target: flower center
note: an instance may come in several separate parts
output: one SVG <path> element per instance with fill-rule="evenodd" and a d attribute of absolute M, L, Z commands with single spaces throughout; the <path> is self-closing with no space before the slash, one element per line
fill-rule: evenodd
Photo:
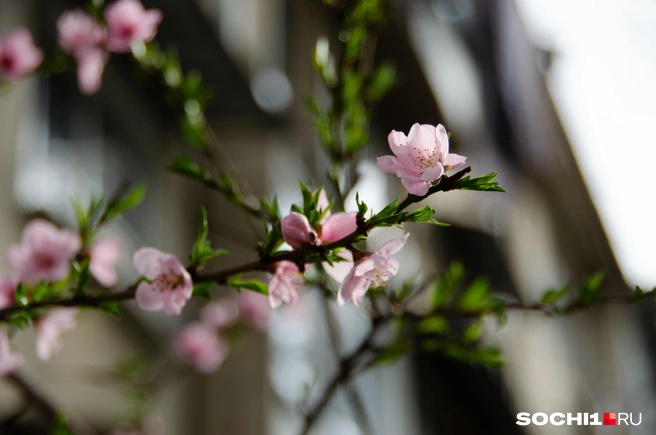
<path fill-rule="evenodd" d="M 429 168 L 437 167 L 439 164 L 438 154 L 436 150 L 428 152 L 423 152 L 417 149 L 417 146 L 412 148 L 420 154 L 412 160 L 415 166 L 416 167 L 425 170 Z"/>
<path fill-rule="evenodd" d="M 55 257 L 51 255 L 43 253 L 35 253 L 34 257 L 34 261 L 39 269 L 51 269 L 55 265 L 56 261 Z"/>
<path fill-rule="evenodd" d="M 169 291 L 174 289 L 182 283 L 182 276 L 177 275 L 171 273 L 167 274 L 162 274 L 157 276 L 152 282 L 152 284 L 157 291 L 162 292 Z"/>
<path fill-rule="evenodd" d="M 14 57 L 9 55 L 4 55 L 0 56 L 0 70 L 9 71 L 13 70 L 16 62 Z"/>
<path fill-rule="evenodd" d="M 118 27 L 116 31 L 116 35 L 121 39 L 129 40 L 133 37 L 135 33 L 135 29 L 133 25 L 129 24 L 123 24 Z"/>
<path fill-rule="evenodd" d="M 387 281 L 392 277 L 392 273 L 388 270 L 384 269 L 374 269 L 367 274 L 367 279 L 368 277 L 370 287 L 381 287 L 385 286 Z"/>

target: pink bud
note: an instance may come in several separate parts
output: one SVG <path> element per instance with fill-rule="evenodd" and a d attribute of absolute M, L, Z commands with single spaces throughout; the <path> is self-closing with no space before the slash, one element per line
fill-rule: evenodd
<path fill-rule="evenodd" d="M 308 243 L 315 244 L 318 242 L 317 233 L 311 226 L 306 216 L 296 212 L 290 212 L 289 215 L 282 219 L 281 224 L 282 236 L 285 242 L 296 249 Z"/>

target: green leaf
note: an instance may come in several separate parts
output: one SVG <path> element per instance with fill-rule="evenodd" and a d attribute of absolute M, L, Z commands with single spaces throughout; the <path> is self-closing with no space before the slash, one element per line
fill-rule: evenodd
<path fill-rule="evenodd" d="M 239 291 L 243 289 L 252 291 L 266 295 L 268 295 L 268 288 L 266 284 L 261 281 L 254 279 L 250 279 L 242 280 L 240 276 L 236 276 L 229 279 L 227 285 Z"/>
<path fill-rule="evenodd" d="M 214 283 L 210 281 L 205 281 L 207 282 L 202 282 L 194 284 L 192 296 L 201 298 L 206 299 L 210 299 L 211 295 L 209 291 L 213 284 Z"/>
<path fill-rule="evenodd" d="M 462 190 L 485 191 L 505 192 L 505 190 L 499 186 L 499 183 L 493 180 L 499 175 L 495 172 L 494 172 L 473 179 L 467 176 L 459 180 L 456 184 L 456 188 Z"/>
<path fill-rule="evenodd" d="M 464 279 L 465 273 L 463 265 L 458 262 L 452 262 L 443 276 L 436 281 L 433 293 L 433 308 L 438 308 L 443 307 L 449 304 L 453 296 L 460 287 Z"/>
<path fill-rule="evenodd" d="M 364 217 L 367 211 L 368 211 L 368 207 L 364 202 L 360 200 L 359 193 L 356 193 L 356 202 L 358 209 L 358 215 L 362 217 Z"/>
<path fill-rule="evenodd" d="M 51 424 L 49 434 L 52 435 L 76 435 L 70 428 L 68 424 L 68 420 L 65 414 L 58 412 Z"/>
<path fill-rule="evenodd" d="M 228 255 L 230 251 L 219 249 L 212 249 L 210 242 L 207 238 L 209 233 L 208 223 L 206 210 L 201 206 L 199 221 L 197 239 L 193 246 L 191 255 L 190 256 L 190 267 L 197 269 L 203 269 L 208 261 L 218 256 Z"/>
<path fill-rule="evenodd" d="M 14 292 L 14 297 L 16 301 L 19 306 L 24 307 L 28 305 L 29 304 L 29 300 L 26 293 L 25 287 L 23 283 L 19 283 Z"/>
<path fill-rule="evenodd" d="M 215 182 L 210 172 L 204 167 L 191 160 L 187 155 L 183 154 L 173 161 L 167 168 L 168 171 L 185 177 L 203 184 L 211 184 Z"/>
<path fill-rule="evenodd" d="M 600 287 L 605 277 L 605 273 L 602 271 L 598 271 L 586 279 L 584 283 L 579 292 L 579 301 L 584 304 L 591 304 L 595 302 L 599 299 L 600 295 Z"/>
<path fill-rule="evenodd" d="M 120 217 L 130 210 L 140 205 L 144 198 L 146 193 L 146 186 L 143 184 L 138 184 L 133 188 L 128 190 L 124 193 L 110 199 L 105 209 L 103 220 L 108 221 Z"/>
<path fill-rule="evenodd" d="M 547 291 L 543 296 L 541 302 L 544 305 L 552 305 L 559 301 L 568 294 L 569 290 L 569 285 L 565 285 L 559 289 Z"/>
<path fill-rule="evenodd" d="M 449 331 L 449 326 L 448 322 L 444 317 L 438 316 L 431 316 L 423 319 L 419 325 L 419 330 L 424 333 L 429 333 L 444 334 Z"/>
<path fill-rule="evenodd" d="M 459 300 L 458 305 L 461 310 L 465 312 L 475 312 L 480 311 L 488 307 L 489 297 L 488 290 L 489 292 L 489 285 L 487 280 L 483 278 L 477 278 L 462 295 Z"/>
<path fill-rule="evenodd" d="M 482 328 L 479 322 L 472 324 L 464 330 L 461 338 L 464 343 L 470 343 L 474 342 L 479 339 L 479 338 L 482 333 Z"/>
<path fill-rule="evenodd" d="M 14 326 L 20 329 L 31 325 L 33 318 L 31 314 L 28 310 L 21 310 L 15 312 L 9 316 L 8 321 Z"/>
<path fill-rule="evenodd" d="M 86 259 L 80 263 L 76 261 L 72 261 L 74 275 L 76 284 L 75 293 L 80 294 L 86 293 L 88 289 L 91 282 L 91 275 L 89 270 L 90 260 Z"/>
<path fill-rule="evenodd" d="M 118 301 L 106 301 L 101 303 L 97 308 L 109 314 L 117 320 L 121 320 L 122 306 Z"/>
<path fill-rule="evenodd" d="M 416 210 L 410 213 L 407 213 L 404 220 L 410 222 L 425 222 L 429 220 L 434 215 L 434 210 L 428 206 L 424 207 Z"/>
<path fill-rule="evenodd" d="M 370 78 L 370 82 L 366 92 L 366 98 L 371 101 L 376 102 L 386 95 L 396 82 L 396 69 L 390 62 L 383 62 L 375 68 Z"/>

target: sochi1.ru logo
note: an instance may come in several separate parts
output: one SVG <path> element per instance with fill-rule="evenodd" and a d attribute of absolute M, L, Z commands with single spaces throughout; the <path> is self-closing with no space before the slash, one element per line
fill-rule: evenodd
<path fill-rule="evenodd" d="M 539 426 L 543 426 L 549 424 L 556 426 L 566 425 L 591 426 L 608 426 L 631 425 L 636 426 L 641 424 L 641 412 L 635 415 L 632 413 L 603 413 L 603 417 L 598 413 L 554 413 L 550 414 L 542 413 L 534 413 L 521 412 L 517 414 L 516 425 L 525 426 L 532 424 Z"/>

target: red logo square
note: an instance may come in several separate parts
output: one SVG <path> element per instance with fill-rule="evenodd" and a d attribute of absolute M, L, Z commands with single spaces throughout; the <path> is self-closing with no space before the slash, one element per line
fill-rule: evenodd
<path fill-rule="evenodd" d="M 604 413 L 603 416 L 603 425 L 616 425 L 616 413 Z"/>

